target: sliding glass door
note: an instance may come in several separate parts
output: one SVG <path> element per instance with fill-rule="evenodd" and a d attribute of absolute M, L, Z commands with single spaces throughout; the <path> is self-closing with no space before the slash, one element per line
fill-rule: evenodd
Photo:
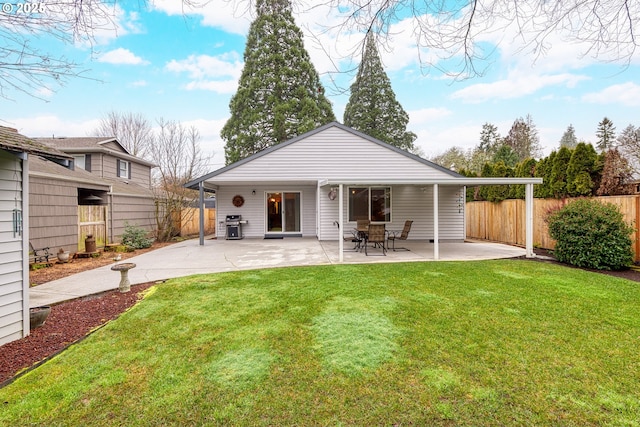
<path fill-rule="evenodd" d="M 300 192 L 271 192 L 266 194 L 266 215 L 267 233 L 301 233 L 301 196 Z"/>

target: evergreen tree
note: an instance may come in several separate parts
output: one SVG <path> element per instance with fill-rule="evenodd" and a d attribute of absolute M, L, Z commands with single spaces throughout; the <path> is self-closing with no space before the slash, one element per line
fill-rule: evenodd
<path fill-rule="evenodd" d="M 508 145 L 501 145 L 497 150 L 492 159 L 493 163 L 503 162 L 506 166 L 510 167 L 514 167 L 518 162 L 518 156 L 516 152 Z"/>
<path fill-rule="evenodd" d="M 556 155 L 556 151 L 552 151 L 549 156 L 542 159 L 536 164 L 534 177 L 543 178 L 543 184 L 534 186 L 534 197 L 539 198 L 547 198 L 552 197 L 553 192 L 551 186 L 551 169 Z"/>
<path fill-rule="evenodd" d="M 519 161 L 539 156 L 541 150 L 537 130 L 530 115 L 527 115 L 526 119 L 519 118 L 515 120 L 508 134 L 504 139 L 504 144 L 510 146 L 516 154 Z"/>
<path fill-rule="evenodd" d="M 598 128 L 596 132 L 596 136 L 598 140 L 596 145 L 600 152 L 604 152 L 614 147 L 615 139 L 615 127 L 612 121 L 605 116 L 602 121 L 598 124 Z"/>
<path fill-rule="evenodd" d="M 373 33 L 368 33 L 365 49 L 355 81 L 350 88 L 351 94 L 344 113 L 344 124 L 373 137 L 410 152 L 415 149 L 413 143 L 417 137 L 414 133 L 406 130 L 409 120 L 409 116 L 396 99 L 389 79 L 382 65 L 375 43 Z"/>
<path fill-rule="evenodd" d="M 554 157 L 550 175 L 550 187 L 552 196 L 558 199 L 567 197 L 567 169 L 573 151 L 565 147 L 561 147 Z"/>
<path fill-rule="evenodd" d="M 478 147 L 479 151 L 483 152 L 489 155 L 493 155 L 498 148 L 502 144 L 502 139 L 500 135 L 496 126 L 488 122 L 483 125 L 480 136 L 480 142 Z"/>
<path fill-rule="evenodd" d="M 560 147 L 566 147 L 571 149 L 575 148 L 578 143 L 577 137 L 576 136 L 574 127 L 570 124 L 560 140 Z"/>
<path fill-rule="evenodd" d="M 567 166 L 566 181 L 566 190 L 568 195 L 572 197 L 589 196 L 593 194 L 594 184 L 591 175 L 597 162 L 598 155 L 591 144 L 587 144 L 580 142 L 573 151 L 569 162 Z"/>
<path fill-rule="evenodd" d="M 238 90 L 231 100 L 230 105 L 231 116 L 221 131 L 221 138 L 226 141 L 225 150 L 226 163 L 230 164 L 264 149 L 282 142 L 327 123 L 336 120 L 331 105 L 326 97 L 318 75 L 304 46 L 302 33 L 295 23 L 291 11 L 290 0 L 257 0 L 257 16 L 250 26 L 244 54 L 244 68 L 240 78 Z"/>
<path fill-rule="evenodd" d="M 538 163 L 535 159 L 529 158 L 517 164 L 514 173 L 514 177 L 535 177 L 536 168 Z M 510 187 L 512 187 L 511 198 L 525 199 L 525 185 L 514 185 Z"/>

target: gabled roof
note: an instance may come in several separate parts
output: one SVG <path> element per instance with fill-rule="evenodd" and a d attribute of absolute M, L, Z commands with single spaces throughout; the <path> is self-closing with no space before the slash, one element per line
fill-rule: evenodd
<path fill-rule="evenodd" d="M 41 155 L 52 159 L 63 160 L 68 160 L 72 159 L 70 156 L 59 150 L 27 137 L 18 133 L 16 129 L 0 126 L 0 149 L 13 152 L 23 152 L 31 154 Z"/>
<path fill-rule="evenodd" d="M 103 153 L 148 166 L 152 168 L 158 166 L 153 163 L 136 156 L 131 155 L 117 140 L 115 137 L 64 137 L 44 138 L 33 138 L 37 141 L 58 149 L 69 154 L 80 154 Z M 110 143 L 115 143 L 121 150 L 113 149 L 106 145 Z"/>
<path fill-rule="evenodd" d="M 271 147 L 265 149 L 246 158 L 195 179 L 184 185 L 189 188 L 198 188 L 199 183 L 223 174 L 248 163 L 294 144 L 299 141 L 310 137 L 333 127 L 337 128 L 385 148 L 422 164 L 426 166 L 444 173 L 453 179 L 458 178 L 464 178 L 462 175 L 394 146 L 384 142 L 337 122 L 331 122 L 306 133 Z"/>
<path fill-rule="evenodd" d="M 130 154 L 125 147 L 120 144 L 115 137 L 54 137 L 50 138 L 38 137 L 37 140 L 60 149 L 61 150 L 81 148 L 84 149 L 95 149 L 105 145 L 108 143 L 113 142 L 119 146 L 124 153 Z"/>

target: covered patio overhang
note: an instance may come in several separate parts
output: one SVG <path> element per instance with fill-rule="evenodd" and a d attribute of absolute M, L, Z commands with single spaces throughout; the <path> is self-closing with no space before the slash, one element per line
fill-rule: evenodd
<path fill-rule="evenodd" d="M 542 178 L 483 178 L 451 177 L 453 178 L 423 179 L 384 179 L 380 180 L 370 179 L 327 179 L 294 181 L 298 183 L 315 184 L 319 188 L 328 186 L 337 188 L 338 192 L 337 198 L 339 202 L 338 212 L 338 224 L 344 224 L 344 195 L 345 187 L 361 185 L 374 186 L 383 186 L 396 185 L 433 187 L 433 260 L 440 260 L 439 215 L 439 188 L 443 186 L 472 187 L 483 185 L 525 185 L 525 247 L 526 257 L 530 258 L 534 257 L 533 246 L 533 185 L 543 183 Z M 215 192 L 223 185 L 239 185 L 251 183 L 256 181 L 237 180 L 229 181 L 223 180 L 219 181 L 214 178 L 191 181 L 186 187 L 199 190 L 200 222 L 199 227 L 200 246 L 204 245 L 204 192 Z M 337 238 L 338 242 L 339 262 L 344 262 L 344 240 L 340 232 Z M 292 182 L 278 180 L 267 182 L 271 183 Z"/>
<path fill-rule="evenodd" d="M 337 187 L 338 191 L 339 213 L 338 224 L 344 224 L 344 186 L 366 185 L 373 186 L 394 185 L 431 186 L 433 190 L 433 231 L 434 235 L 433 242 L 433 260 L 440 260 L 439 223 L 439 195 L 438 190 L 440 186 L 453 186 L 462 187 L 485 185 L 525 185 L 525 245 L 526 257 L 530 258 L 534 257 L 533 246 L 533 184 L 542 184 L 542 178 L 459 178 L 420 179 L 405 180 L 401 179 L 394 180 L 390 179 L 378 180 L 327 179 L 318 181 L 318 185 L 322 187 L 326 186 Z M 338 235 L 339 262 L 344 262 L 344 238 Z"/>

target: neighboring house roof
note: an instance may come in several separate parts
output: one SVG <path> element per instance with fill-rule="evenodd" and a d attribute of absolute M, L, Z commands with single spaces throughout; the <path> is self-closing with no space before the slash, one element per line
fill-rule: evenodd
<path fill-rule="evenodd" d="M 78 183 L 82 187 L 95 189 L 103 191 L 110 191 L 114 194 L 133 196 L 153 197 L 153 193 L 151 189 L 132 183 L 127 183 L 117 179 L 101 178 L 91 173 L 79 168 L 71 170 L 42 158 L 34 156 L 30 160 L 30 167 L 29 172 L 30 176 L 61 180 Z"/>
<path fill-rule="evenodd" d="M 34 138 L 39 142 L 43 143 L 69 154 L 102 153 L 108 154 L 120 158 L 148 166 L 152 168 L 158 166 L 153 163 L 136 156 L 131 155 L 117 140 L 115 137 L 56 137 L 52 138 Z M 116 150 L 108 147 L 108 143 L 115 143 L 121 150 Z"/>
<path fill-rule="evenodd" d="M 434 171 L 437 175 L 451 179 L 460 178 L 465 178 L 457 173 L 399 148 L 386 143 L 342 124 L 335 122 L 331 122 L 299 136 L 261 151 L 244 159 L 198 178 L 184 185 L 190 188 L 198 188 L 199 183 L 228 173 L 249 163 L 255 162 L 262 157 L 271 155 L 273 153 L 286 148 L 299 142 L 320 134 L 332 128 L 336 128 L 348 133 L 355 137 L 355 140 L 360 139 L 364 140 L 389 150 L 393 154 L 403 156 L 411 160 L 427 167 Z M 363 164 L 367 159 L 356 159 L 357 153 L 353 153 L 355 157 L 350 161 L 355 162 L 362 161 Z M 402 175 L 402 171 L 397 171 L 395 175 Z M 336 178 L 324 176 L 323 178 Z M 308 154 L 313 156 L 313 152 Z"/>
<path fill-rule="evenodd" d="M 31 154 L 41 155 L 51 159 L 62 160 L 71 160 L 72 157 L 57 149 L 27 137 L 18 133 L 16 129 L 0 126 L 0 148 L 7 151 L 18 152 L 25 152 Z"/>

